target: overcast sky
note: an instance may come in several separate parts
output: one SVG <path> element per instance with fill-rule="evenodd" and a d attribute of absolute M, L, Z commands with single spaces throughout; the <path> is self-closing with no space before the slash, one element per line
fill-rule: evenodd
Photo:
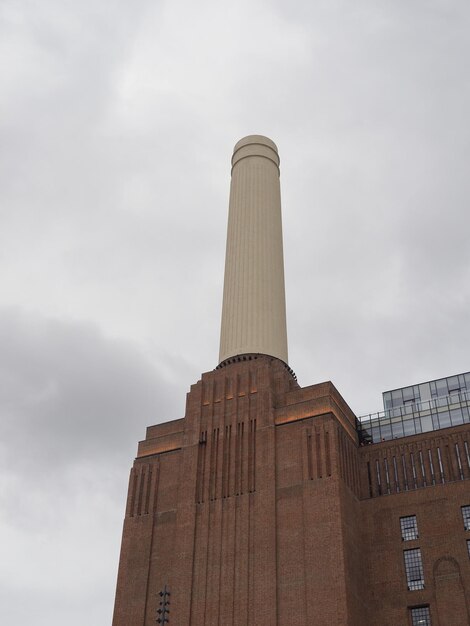
<path fill-rule="evenodd" d="M 383 390 L 470 370 L 470 175 L 470 6 L 467 0 L 299 0 L 180 1 L 2 0 L 0 4 L 0 417 L 0 623 L 6 626 L 108 626 L 111 622 L 128 472 L 146 425 L 181 417 L 189 385 L 217 365 L 231 153 L 236 140 L 253 133 L 268 135 L 278 144 L 280 155 L 290 364 L 303 386 L 331 379 L 357 415 L 380 410 Z"/>

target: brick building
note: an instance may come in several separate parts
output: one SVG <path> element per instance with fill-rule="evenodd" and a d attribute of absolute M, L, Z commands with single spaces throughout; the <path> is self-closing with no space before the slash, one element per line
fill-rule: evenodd
<path fill-rule="evenodd" d="M 255 626 L 405 625 L 462 626 L 470 624 L 470 378 L 456 378 L 463 384 L 446 395 L 422 396 L 427 391 L 420 385 L 409 404 L 410 387 L 385 394 L 385 412 L 358 420 L 331 382 L 301 388 L 287 362 L 279 182 L 279 159 L 275 145 L 265 137 L 251 136 L 235 145 L 230 202 L 220 361 L 215 370 L 204 374 L 188 393 L 184 418 L 149 427 L 131 471 L 123 535 L 113 626 L 151 626 L 162 618 L 177 626 Z M 157 613 L 165 585 L 170 592 L 169 613 Z"/>

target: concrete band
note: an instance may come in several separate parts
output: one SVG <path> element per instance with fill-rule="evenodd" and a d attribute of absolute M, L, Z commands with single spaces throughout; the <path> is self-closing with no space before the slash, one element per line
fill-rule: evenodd
<path fill-rule="evenodd" d="M 270 145 L 263 144 L 259 141 L 253 141 L 252 143 L 248 143 L 241 145 L 237 144 L 234 149 L 234 153 L 232 157 L 232 171 L 235 166 L 241 159 L 252 156 L 264 157 L 272 161 L 279 170 L 280 159 L 274 144 L 274 148 Z M 255 136 L 256 140 L 261 137 Z"/>

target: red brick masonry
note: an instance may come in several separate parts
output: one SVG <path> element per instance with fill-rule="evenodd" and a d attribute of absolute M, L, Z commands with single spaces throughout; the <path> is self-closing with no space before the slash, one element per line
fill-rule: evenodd
<path fill-rule="evenodd" d="M 283 362 L 267 356 L 252 357 L 205 374 L 189 391 L 185 418 L 149 427 L 131 472 L 119 569 L 113 626 L 155 626 L 160 591 L 166 583 L 170 590 L 170 626 L 332 626 L 411 625 L 409 607 L 429 605 L 433 626 L 469 626 L 470 585 L 469 532 L 464 530 L 461 507 L 470 504 L 470 424 L 363 447 L 359 446 L 355 425 L 356 418 L 331 382 L 300 388 Z M 422 590 L 408 592 L 403 559 L 403 549 L 421 548 L 425 585 Z M 417 515 L 419 539 L 405 542 L 401 541 L 400 516 Z"/>

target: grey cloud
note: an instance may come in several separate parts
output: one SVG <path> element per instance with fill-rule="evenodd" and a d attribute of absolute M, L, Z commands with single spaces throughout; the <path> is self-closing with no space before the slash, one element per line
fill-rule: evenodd
<path fill-rule="evenodd" d="M 121 524 L 124 508 L 128 469 L 135 453 L 137 441 L 144 437 L 146 425 L 178 417 L 182 399 L 175 392 L 174 385 L 129 343 L 104 336 L 92 323 L 53 320 L 40 315 L 11 308 L 0 310 L 0 411 L 2 416 L 0 533 L 3 542 L 0 587 L 4 596 L 0 605 L 0 616 L 5 624 L 22 624 L 34 605 L 37 624 L 45 624 L 52 619 L 57 623 L 82 624 L 84 619 L 94 620 L 97 625 L 111 617 Z M 89 613 L 73 612 L 81 605 L 89 605 Z M 21 600 L 26 593 L 31 601 L 28 609 Z"/>
<path fill-rule="evenodd" d="M 182 416 L 187 388 L 217 361 L 231 148 L 237 139 L 252 132 L 270 135 L 280 148 L 290 362 L 303 385 L 330 378 L 358 413 L 379 410 L 381 390 L 469 369 L 468 305 L 470 300 L 468 130 L 469 98 L 468 74 L 470 9 L 467 2 L 278 2 L 116 2 L 112 7 L 87 0 L 75 5 L 49 0 L 36 5 L 20 1 L 3 3 L 0 27 L 1 76 L 0 307 L 0 352 L 4 510 L 0 530 L 9 549 L 0 580 L 9 597 L 0 604 L 1 621 L 13 626 L 26 622 L 18 599 L 25 590 L 38 608 L 37 624 L 102 624 L 110 620 L 127 470 L 147 424 Z M 44 589 L 40 566 L 20 568 L 19 557 L 41 564 L 51 588 Z M 100 570 L 95 553 L 104 561 Z"/>
<path fill-rule="evenodd" d="M 13 445 L 6 460 L 13 462 L 19 446 L 28 451 L 21 466 L 33 464 L 38 470 L 43 467 L 62 468 L 86 459 L 94 461 L 118 457 L 129 450 L 129 443 L 144 435 L 144 427 L 153 422 L 164 421 L 174 417 L 176 403 L 172 397 L 171 384 L 164 382 L 160 373 L 136 350 L 122 341 L 106 338 L 91 324 L 75 323 L 52 320 L 12 309 L 0 312 L 0 371 L 2 375 L 2 392 L 1 399 L 5 431 Z"/>

